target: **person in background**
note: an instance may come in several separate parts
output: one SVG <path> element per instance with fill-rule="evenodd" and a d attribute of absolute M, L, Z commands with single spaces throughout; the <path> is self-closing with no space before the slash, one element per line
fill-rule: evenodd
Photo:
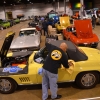
<path fill-rule="evenodd" d="M 35 22 L 38 22 L 38 16 L 35 16 Z"/>
<path fill-rule="evenodd" d="M 42 15 L 41 20 L 42 21 L 44 21 L 44 17 Z"/>
<path fill-rule="evenodd" d="M 96 18 L 94 14 L 92 17 L 92 27 L 95 28 L 96 22 Z"/>
<path fill-rule="evenodd" d="M 48 23 L 46 19 L 45 19 L 42 24 L 42 26 L 44 33 L 44 37 L 46 34 L 46 32 L 48 36 Z"/>
<path fill-rule="evenodd" d="M 67 44 L 66 43 L 62 43 L 60 44 L 60 48 L 55 46 L 48 43 L 46 43 L 47 51 L 48 49 L 49 53 L 47 57 L 46 56 L 46 61 L 44 63 L 43 68 L 43 72 L 42 87 L 42 100 L 47 100 L 48 96 L 48 89 L 50 86 L 51 96 L 52 100 L 59 99 L 63 96 L 57 94 L 57 86 L 58 72 L 58 68 L 62 67 L 61 66 L 61 63 L 65 68 L 69 68 L 68 61 L 68 57 L 66 53 L 66 52 L 68 48 Z"/>

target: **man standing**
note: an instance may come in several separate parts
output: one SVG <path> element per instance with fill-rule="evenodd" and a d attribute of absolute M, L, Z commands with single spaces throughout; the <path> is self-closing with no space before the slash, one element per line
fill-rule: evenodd
<path fill-rule="evenodd" d="M 92 17 L 92 24 L 93 30 L 95 28 L 96 22 L 96 18 L 94 14 Z"/>
<path fill-rule="evenodd" d="M 42 24 L 43 29 L 44 33 L 44 37 L 46 34 L 46 32 L 48 36 L 48 23 L 46 19 L 45 19 Z"/>
<path fill-rule="evenodd" d="M 65 68 L 69 68 L 68 63 L 68 57 L 66 53 L 66 52 L 68 48 L 66 43 L 62 43 L 60 44 L 60 48 L 52 45 L 48 43 L 47 42 L 46 46 L 49 52 L 48 56 L 47 57 L 45 63 L 44 61 L 43 70 L 43 76 L 42 87 L 42 91 L 43 95 L 42 96 L 42 100 L 46 100 L 48 97 L 48 87 L 50 87 L 51 95 L 52 100 L 59 99 L 63 96 L 60 95 L 57 95 L 57 86 L 58 72 L 58 68 L 62 67 L 61 66 L 61 63 Z"/>

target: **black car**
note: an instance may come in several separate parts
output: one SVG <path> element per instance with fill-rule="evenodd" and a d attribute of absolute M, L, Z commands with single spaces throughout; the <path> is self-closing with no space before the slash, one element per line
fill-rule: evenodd
<path fill-rule="evenodd" d="M 12 26 L 16 24 L 14 20 L 13 19 L 9 19 L 8 22 L 10 22 L 10 26 Z"/>
<path fill-rule="evenodd" d="M 29 27 L 32 26 L 30 27 L 35 27 L 39 24 L 37 22 L 33 21 L 32 21 L 28 23 Z"/>

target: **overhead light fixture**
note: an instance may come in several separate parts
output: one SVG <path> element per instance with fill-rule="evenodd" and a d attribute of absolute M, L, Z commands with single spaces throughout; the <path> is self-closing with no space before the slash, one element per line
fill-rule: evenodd
<path fill-rule="evenodd" d="M 10 5 L 12 5 L 11 3 Z"/>
<path fill-rule="evenodd" d="M 4 3 L 6 3 L 5 0 Z"/>
<path fill-rule="evenodd" d="M 66 2 L 69 2 L 69 0 L 66 0 Z"/>
<path fill-rule="evenodd" d="M 30 0 L 26 0 L 28 1 Z"/>
<path fill-rule="evenodd" d="M 21 1 L 22 0 L 18 0 L 17 3 L 20 3 Z"/>

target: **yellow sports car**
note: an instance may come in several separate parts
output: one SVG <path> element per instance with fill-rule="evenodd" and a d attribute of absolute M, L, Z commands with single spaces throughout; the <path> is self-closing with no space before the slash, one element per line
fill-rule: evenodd
<path fill-rule="evenodd" d="M 18 85 L 26 85 L 37 84 L 41 84 L 42 80 L 42 75 L 39 75 L 38 72 L 39 70 L 42 66 L 45 61 L 45 59 L 49 52 L 49 48 L 50 47 L 46 46 L 42 48 L 38 51 L 28 51 L 14 52 L 10 52 L 8 53 L 9 48 L 14 36 L 14 32 L 10 32 L 6 37 L 0 53 L 1 57 L 0 77 L 0 92 L 5 94 L 14 92 Z M 60 40 L 55 41 L 51 40 L 52 41 L 48 44 L 58 46 L 60 45 L 60 43 L 64 42 L 68 45 L 68 49 L 67 53 L 69 60 L 70 61 L 71 61 L 73 66 L 71 66 L 67 69 L 65 69 L 62 65 L 58 72 L 59 75 L 58 82 L 73 82 L 75 81 L 77 85 L 81 88 L 87 89 L 95 87 L 96 85 L 99 81 L 100 77 L 100 51 L 96 49 L 85 47 L 78 47 L 71 42 L 70 41 Z"/>
<path fill-rule="evenodd" d="M 65 16 L 66 17 L 59 17 L 59 19 L 60 21 L 55 24 L 56 29 L 57 27 L 58 32 L 60 32 L 64 29 L 66 29 L 69 25 L 70 27 L 70 21 L 69 17 Z"/>

